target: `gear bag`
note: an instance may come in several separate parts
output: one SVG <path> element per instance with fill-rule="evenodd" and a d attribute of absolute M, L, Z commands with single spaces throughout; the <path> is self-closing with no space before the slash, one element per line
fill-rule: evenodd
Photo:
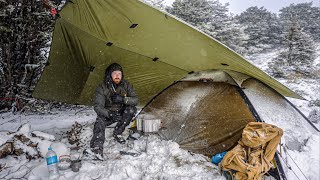
<path fill-rule="evenodd" d="M 276 150 L 277 146 L 280 142 L 281 137 L 283 134 L 283 130 L 273 125 L 268 124 L 260 122 L 251 122 L 245 127 L 243 131 L 241 140 L 239 140 L 237 145 L 230 151 L 226 154 L 222 161 L 222 166 L 223 170 L 228 171 L 236 172 L 232 174 L 234 179 L 241 180 L 247 179 L 250 180 L 260 180 L 262 176 L 274 167 L 272 161 L 274 157 Z"/>

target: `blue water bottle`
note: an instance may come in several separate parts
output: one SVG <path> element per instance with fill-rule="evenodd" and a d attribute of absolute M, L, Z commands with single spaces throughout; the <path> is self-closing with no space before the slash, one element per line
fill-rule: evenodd
<path fill-rule="evenodd" d="M 49 179 L 57 179 L 60 175 L 59 173 L 57 163 L 58 165 L 58 159 L 56 154 L 52 149 L 50 146 L 48 149 L 48 153 L 47 151 L 46 156 L 47 165 L 49 172 Z"/>

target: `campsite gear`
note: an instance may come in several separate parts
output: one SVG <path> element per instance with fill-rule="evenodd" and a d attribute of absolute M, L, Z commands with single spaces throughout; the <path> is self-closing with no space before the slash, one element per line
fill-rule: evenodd
<path fill-rule="evenodd" d="M 45 157 L 46 157 L 47 166 L 49 171 L 49 179 L 55 179 L 59 177 L 60 175 L 59 173 L 57 163 L 58 165 L 58 159 L 56 153 L 53 151 L 51 147 L 49 147 Z"/>
<path fill-rule="evenodd" d="M 212 157 L 212 163 L 216 164 L 217 166 L 219 164 L 227 152 L 225 150 L 224 152 L 216 154 L 213 156 Z"/>
<path fill-rule="evenodd" d="M 143 122 L 141 121 L 144 121 L 140 118 L 137 118 L 136 121 L 136 127 L 138 131 L 142 131 L 142 130 L 143 124 L 142 126 Z"/>
<path fill-rule="evenodd" d="M 158 132 L 160 128 L 161 124 L 161 120 L 159 119 L 144 119 L 142 120 L 143 132 L 147 133 Z"/>
<path fill-rule="evenodd" d="M 79 159 L 77 160 L 72 160 L 71 163 L 71 168 L 73 172 L 78 172 L 81 167 L 82 163 L 81 165 L 81 160 Z"/>
<path fill-rule="evenodd" d="M 62 155 L 59 157 L 58 168 L 60 170 L 65 170 L 70 168 L 71 162 L 70 155 Z"/>
<path fill-rule="evenodd" d="M 211 157 L 220 152 L 226 151 L 234 147 L 241 136 L 243 128 L 250 122 L 254 122 L 263 120 L 268 121 L 274 121 L 280 117 L 284 119 L 299 121 L 304 121 L 304 117 L 282 96 L 277 92 L 259 81 L 253 78 L 245 80 L 241 80 L 241 88 L 231 76 L 227 72 L 218 70 L 208 70 L 208 71 L 193 74 L 175 83 L 159 94 L 145 107 L 140 112 L 136 119 L 144 119 L 145 114 L 152 114 L 153 118 L 162 120 L 162 127 L 158 133 L 163 139 L 172 140 L 178 143 L 180 147 L 194 153 L 203 154 Z M 196 80 L 204 76 L 213 80 L 204 83 Z M 240 77 L 240 73 L 232 72 L 232 74 L 236 74 Z"/>
<path fill-rule="evenodd" d="M 158 133 L 163 139 L 172 140 L 178 143 L 181 147 L 194 153 L 203 154 L 211 157 L 218 153 L 226 151 L 234 146 L 241 137 L 241 132 L 247 123 L 257 121 L 249 106 L 240 93 L 241 89 L 236 86 L 231 85 L 227 83 L 217 82 L 196 82 L 182 81 L 176 83 L 160 94 L 147 106 L 143 109 L 137 117 L 137 119 L 141 118 L 140 115 L 150 114 L 154 115 L 153 119 L 162 119 L 162 127 Z M 170 100 L 167 98 L 170 94 Z"/>
<path fill-rule="evenodd" d="M 120 135 L 114 134 L 113 136 L 115 141 L 116 141 L 121 144 L 125 144 L 126 142 L 126 140 L 121 136 L 123 135 L 118 134 Z"/>
<path fill-rule="evenodd" d="M 233 170 L 238 171 L 232 175 L 239 180 L 245 179 L 254 180 L 260 180 L 262 176 L 270 170 L 274 166 L 272 162 L 278 145 L 283 134 L 283 130 L 273 125 L 260 122 L 251 122 L 243 129 L 242 138 L 235 147 L 226 154 L 222 161 L 223 170 Z"/>

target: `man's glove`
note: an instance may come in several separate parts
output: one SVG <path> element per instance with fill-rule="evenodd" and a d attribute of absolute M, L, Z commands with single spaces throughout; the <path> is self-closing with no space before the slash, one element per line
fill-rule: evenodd
<path fill-rule="evenodd" d="M 115 93 L 117 94 L 112 95 L 111 97 L 111 101 L 114 103 L 123 103 L 124 101 L 124 97 L 119 94 Z"/>

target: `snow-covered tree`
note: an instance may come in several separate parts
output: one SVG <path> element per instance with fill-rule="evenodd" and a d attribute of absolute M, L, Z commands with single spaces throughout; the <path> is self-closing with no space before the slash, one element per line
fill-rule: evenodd
<path fill-rule="evenodd" d="M 244 55 L 247 53 L 247 49 L 244 47 L 245 43 L 248 38 L 248 35 L 244 32 L 245 28 L 235 19 L 231 17 L 230 17 L 224 21 L 219 28 L 215 29 L 214 28 L 211 32 L 213 37 L 215 38 L 236 52 L 242 55 Z"/>
<path fill-rule="evenodd" d="M 175 0 L 172 5 L 172 7 L 168 7 L 167 10 L 169 13 L 174 15 L 189 23 L 194 26 L 198 27 L 208 23 L 213 19 L 214 9 L 214 5 L 215 1 L 207 0 Z"/>
<path fill-rule="evenodd" d="M 282 26 L 283 25 L 284 29 L 289 29 L 291 26 L 291 22 L 294 20 L 298 22 L 303 30 L 305 32 L 309 34 L 313 37 L 314 40 L 319 41 L 320 41 L 320 7 L 314 7 L 312 6 L 312 2 L 308 3 L 291 4 L 290 6 L 282 8 L 279 15 Z"/>
<path fill-rule="evenodd" d="M 241 25 L 245 26 L 245 33 L 248 34 L 248 39 L 244 45 L 247 50 L 248 48 L 249 53 L 254 53 L 261 52 L 265 50 L 273 48 L 280 45 L 281 39 L 278 34 L 281 34 L 281 27 L 278 22 L 277 16 L 269 11 L 263 7 L 258 8 L 257 5 L 253 7 L 249 7 L 246 11 L 235 17 Z"/>
<path fill-rule="evenodd" d="M 246 36 L 244 32 L 239 23 L 235 20 L 232 17 L 229 13 L 228 6 L 230 4 L 223 4 L 216 0 L 177 0 L 173 3 L 172 7 L 168 7 L 167 10 L 170 13 L 178 17 L 201 30 L 202 31 L 223 43 L 232 49 L 241 54 L 245 54 L 245 50 L 243 47 L 243 40 Z"/>
<path fill-rule="evenodd" d="M 285 39 L 284 48 L 269 66 L 271 70 L 271 72 L 274 76 L 283 77 L 287 76 L 291 73 L 299 73 L 305 75 L 309 75 L 311 71 L 313 63 L 315 59 L 315 46 L 313 40 L 309 35 L 302 31 L 297 21 L 291 23 L 291 27 L 286 34 Z"/>
<path fill-rule="evenodd" d="M 165 0 L 144 0 L 144 2 L 150 5 L 159 9 L 164 10 L 165 8 Z"/>
<path fill-rule="evenodd" d="M 13 98 L 17 96 L 30 97 L 31 93 L 44 65 L 47 60 L 47 52 L 50 46 L 51 32 L 52 31 L 54 22 L 49 12 L 44 5 L 43 1 L 31 0 L 26 1 L 24 0 L 4 0 L 6 1 L 0 1 L 0 59 L 1 57 L 0 66 L 0 98 Z M 7 106 L 13 102 L 5 101 L 0 101 L 0 108 Z"/>

